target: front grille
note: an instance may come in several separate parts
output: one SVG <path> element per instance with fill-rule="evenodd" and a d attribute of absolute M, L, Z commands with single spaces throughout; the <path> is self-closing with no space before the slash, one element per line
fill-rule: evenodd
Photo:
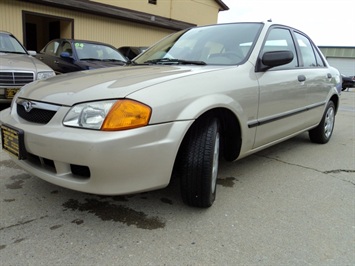
<path fill-rule="evenodd" d="M 34 108 L 28 112 L 26 111 L 24 106 L 21 104 L 17 104 L 17 113 L 19 116 L 27 121 L 35 123 L 46 124 L 51 120 L 54 115 L 55 115 L 56 111 L 41 109 Z"/>
<path fill-rule="evenodd" d="M 19 87 L 24 86 L 24 85 L 33 81 L 34 81 L 34 73 L 32 72 L 6 72 L 0 71 L 0 86 L 6 87 L 9 86 L 14 86 Z"/>

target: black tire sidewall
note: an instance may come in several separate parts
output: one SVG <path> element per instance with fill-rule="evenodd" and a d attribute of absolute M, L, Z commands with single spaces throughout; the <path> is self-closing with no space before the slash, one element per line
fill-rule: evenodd
<path fill-rule="evenodd" d="M 181 158 L 182 162 L 180 171 L 181 175 L 181 192 L 184 203 L 191 206 L 204 208 L 209 207 L 213 204 L 216 196 L 216 183 L 212 184 L 212 176 L 214 152 L 217 135 L 220 135 L 220 127 L 217 119 L 213 118 L 211 119 L 205 119 L 201 121 L 196 121 L 188 133 L 185 140 L 182 148 L 183 150 Z M 212 185 L 214 186 L 214 192 L 212 189 Z"/>
<path fill-rule="evenodd" d="M 309 136 L 312 142 L 323 144 L 327 143 L 330 139 L 333 133 L 335 121 L 335 106 L 333 102 L 334 101 L 329 101 L 325 110 L 321 121 L 317 127 L 309 131 Z M 334 115 L 332 130 L 329 136 L 327 137 L 325 133 L 325 125 L 326 117 L 328 112 L 332 107 Z"/>

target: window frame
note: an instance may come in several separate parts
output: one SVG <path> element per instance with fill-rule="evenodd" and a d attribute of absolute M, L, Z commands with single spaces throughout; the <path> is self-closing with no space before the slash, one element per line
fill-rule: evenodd
<path fill-rule="evenodd" d="M 313 42 L 310 37 L 309 37 L 305 34 L 299 31 L 295 30 L 293 30 L 294 35 L 297 43 L 297 45 L 300 51 L 300 63 L 301 61 L 300 67 L 303 68 L 320 68 L 327 67 L 327 65 L 324 59 L 324 58 L 317 47 Z M 314 66 L 305 66 L 302 54 L 302 51 L 298 42 L 297 34 L 308 40 L 311 49 L 316 63 Z M 320 61 L 322 62 L 318 62 L 318 58 Z"/>
<path fill-rule="evenodd" d="M 300 53 L 298 43 L 297 45 L 296 40 L 294 34 L 294 29 L 292 28 L 280 25 L 274 25 L 269 28 L 267 32 L 263 41 L 262 46 L 259 53 L 258 60 L 259 61 L 261 62 L 264 49 L 266 42 L 269 41 L 268 38 L 272 30 L 279 29 L 285 30 L 289 32 L 293 45 L 295 53 L 294 56 L 296 58 L 297 64 L 296 66 L 290 67 L 290 64 L 283 65 L 275 67 L 268 69 L 268 71 L 289 70 L 297 69 L 300 67 L 301 63 L 299 55 Z"/>
<path fill-rule="evenodd" d="M 268 40 L 268 37 L 271 31 L 278 28 L 288 30 L 291 34 L 295 48 L 296 53 L 294 56 L 297 58 L 298 64 L 296 67 L 284 67 L 289 65 L 288 64 L 281 66 L 270 68 L 266 71 L 290 70 L 295 69 L 308 68 L 312 69 L 317 68 L 327 68 L 328 64 L 324 56 L 309 36 L 302 32 L 294 28 L 283 25 L 272 25 L 268 30 L 265 36 L 258 56 L 257 63 L 255 68 L 257 72 L 262 71 L 259 69 L 262 59 L 263 51 L 265 44 Z M 316 61 L 316 66 L 304 66 L 304 61 L 302 55 L 301 49 L 296 34 L 298 34 L 307 39 L 310 44 L 312 51 Z"/>
<path fill-rule="evenodd" d="M 46 45 L 46 46 L 43 51 L 46 54 L 52 56 L 56 56 L 56 54 L 60 46 L 61 42 L 60 40 L 54 40 L 52 41 Z M 52 45 L 53 47 L 53 52 L 50 52 L 49 50 Z"/>

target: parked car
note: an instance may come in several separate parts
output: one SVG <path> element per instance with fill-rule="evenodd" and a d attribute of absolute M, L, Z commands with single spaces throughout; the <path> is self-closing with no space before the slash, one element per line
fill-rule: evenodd
<path fill-rule="evenodd" d="M 52 78 L 50 82 L 41 81 L 24 87 L 13 101 L 12 107 L 0 113 L 3 149 L 9 152 L 16 163 L 25 170 L 51 183 L 68 188 L 93 194 L 114 195 L 134 193 L 162 188 L 168 185 L 172 176 L 180 179 L 182 199 L 188 206 L 209 207 L 215 201 L 219 162 L 222 157 L 228 161 L 234 161 L 307 131 L 312 142 L 325 144 L 331 139 L 339 100 L 337 86 L 341 81 L 339 71 L 329 66 L 325 58 L 317 47 L 306 34 L 294 28 L 269 22 L 263 23 L 246 22 L 205 26 L 187 29 L 170 35 L 138 56 L 131 64 L 121 67 L 80 72 Z"/>
<path fill-rule="evenodd" d="M 40 61 L 33 57 L 36 53 L 35 51 L 27 51 L 14 35 L 9 32 L 4 31 L 0 31 L 0 103 L 10 103 L 13 97 L 22 86 L 35 80 L 48 78 L 55 75 L 54 71 Z"/>
<path fill-rule="evenodd" d="M 342 91 L 346 91 L 344 90 L 351 88 L 355 88 L 355 76 L 348 76 L 342 75 Z"/>
<path fill-rule="evenodd" d="M 149 48 L 147 47 L 139 47 L 127 46 L 123 46 L 118 48 L 118 51 L 125 56 L 128 60 L 132 60 L 133 59 L 137 56 Z"/>
<path fill-rule="evenodd" d="M 87 70 L 107 67 L 120 66 L 124 65 L 128 60 L 114 47 L 108 44 L 97 42 L 84 40 L 64 39 L 56 39 L 49 42 L 36 56 L 36 57 L 52 68 L 58 74 L 78 71 L 83 70 Z"/>

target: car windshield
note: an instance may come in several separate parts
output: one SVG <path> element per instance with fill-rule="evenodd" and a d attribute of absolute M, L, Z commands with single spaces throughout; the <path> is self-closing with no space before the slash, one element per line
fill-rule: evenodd
<path fill-rule="evenodd" d="M 235 65 L 243 63 L 247 58 L 251 49 L 254 45 L 263 24 L 261 23 L 235 23 L 233 24 L 222 24 L 202 27 L 198 27 L 178 32 L 170 35 L 147 50 L 136 58 L 133 63 L 138 64 L 189 64 L 204 65 L 208 64 L 221 65 Z"/>
<path fill-rule="evenodd" d="M 105 45 L 92 43 L 79 42 L 75 42 L 74 44 L 79 60 L 90 60 L 111 61 L 119 61 L 126 62 L 127 60 L 115 49 Z"/>
<path fill-rule="evenodd" d="M 18 40 L 11 35 L 7 34 L 0 33 L 0 52 L 7 53 L 23 54 L 27 54 L 26 50 L 23 47 L 18 41 Z"/>

